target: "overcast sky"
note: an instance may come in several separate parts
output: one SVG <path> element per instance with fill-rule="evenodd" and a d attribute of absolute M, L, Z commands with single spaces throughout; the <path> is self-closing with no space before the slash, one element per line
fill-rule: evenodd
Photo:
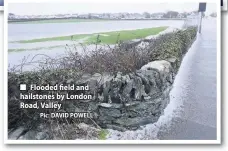
<path fill-rule="evenodd" d="M 86 13 L 116 13 L 120 12 L 139 13 L 147 12 L 151 13 L 160 12 L 165 12 L 171 10 L 181 12 L 187 12 L 191 11 L 198 10 L 198 3 L 182 3 L 178 2 L 180 3 L 141 3 L 143 4 L 135 3 L 112 3 L 114 4 L 106 3 L 53 3 L 9 3 L 9 8 L 8 12 L 10 13 L 14 13 L 18 15 L 43 15 L 52 14 L 73 13 L 77 13 L 81 14 Z M 213 12 L 216 12 L 216 4 L 214 3 L 207 3 L 207 9 L 206 14 L 209 14 Z"/>

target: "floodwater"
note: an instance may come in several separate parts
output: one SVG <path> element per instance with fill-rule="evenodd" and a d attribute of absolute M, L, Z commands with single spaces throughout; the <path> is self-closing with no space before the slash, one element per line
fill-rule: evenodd
<path fill-rule="evenodd" d="M 8 25 L 8 29 L 9 41 L 27 40 L 32 39 L 41 38 L 52 37 L 68 35 L 79 34 L 88 34 L 95 33 L 112 31 L 127 30 L 137 29 L 144 28 L 149 28 L 163 26 L 168 26 L 177 27 L 181 28 L 184 22 L 185 21 L 175 20 L 149 20 L 147 21 L 143 20 L 141 21 L 137 20 L 133 21 L 135 20 L 128 21 L 124 20 L 125 21 L 109 21 L 89 22 L 67 23 L 52 23 L 30 24 L 10 24 Z"/>
<path fill-rule="evenodd" d="M 79 41 L 58 41 L 31 43 L 25 44 L 27 43 L 22 43 L 12 42 L 15 41 L 24 40 L 28 40 L 36 38 L 43 38 L 59 36 L 64 36 L 76 34 L 85 34 L 85 33 L 89 34 L 93 33 L 113 31 L 128 30 L 146 28 L 150 28 L 164 26 L 169 26 L 169 30 L 172 29 L 178 29 L 183 27 L 184 21 L 180 20 L 158 20 L 138 21 L 140 20 L 135 21 L 131 20 L 132 21 L 110 21 L 90 22 L 68 23 L 59 23 L 25 24 L 9 24 L 8 31 L 9 36 L 8 37 L 8 49 L 28 49 L 23 51 L 11 52 L 8 53 L 8 62 L 10 67 L 21 64 L 23 59 L 26 58 L 29 62 L 36 54 L 43 54 L 53 58 L 59 56 L 63 55 L 67 52 L 65 51 L 70 49 L 73 44 L 77 45 L 77 51 L 81 52 L 82 47 L 78 46 Z M 36 57 L 37 60 L 42 59 L 43 56 Z M 29 67 L 25 67 L 29 70 L 35 66 L 31 66 Z M 94 48 L 94 46 L 90 46 L 87 48 Z"/>

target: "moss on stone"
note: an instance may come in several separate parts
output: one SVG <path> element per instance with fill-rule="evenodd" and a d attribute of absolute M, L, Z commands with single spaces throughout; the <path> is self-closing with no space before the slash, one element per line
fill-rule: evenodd
<path fill-rule="evenodd" d="M 100 140 L 106 140 L 107 138 L 108 133 L 109 134 L 108 130 L 102 129 L 99 131 L 98 138 Z"/>

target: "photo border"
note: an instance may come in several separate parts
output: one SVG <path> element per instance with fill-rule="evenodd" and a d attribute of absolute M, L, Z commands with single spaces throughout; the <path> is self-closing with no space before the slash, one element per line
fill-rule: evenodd
<path fill-rule="evenodd" d="M 9 140 L 8 137 L 8 3 L 35 3 L 68 2 L 76 3 L 81 2 L 86 3 L 84 2 L 98 3 L 152 3 L 150 4 L 156 3 L 160 3 L 167 2 L 172 3 L 183 2 L 183 0 L 161 0 L 158 2 L 152 2 L 149 0 L 126 0 L 123 2 L 123 0 L 107 1 L 108 0 L 95 0 L 97 1 L 91 0 L 32 0 L 34 1 L 28 0 L 9 0 L 4 3 L 4 42 L 4 144 L 221 144 L 221 8 L 220 1 L 216 0 L 185 0 L 184 3 L 189 2 L 189 3 L 200 2 L 216 3 L 217 7 L 217 139 L 215 140 Z"/>

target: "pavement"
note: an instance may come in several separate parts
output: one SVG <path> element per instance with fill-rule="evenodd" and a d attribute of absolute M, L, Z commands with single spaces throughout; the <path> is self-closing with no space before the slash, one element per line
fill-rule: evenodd
<path fill-rule="evenodd" d="M 216 20 L 203 20 L 202 33 L 198 35 L 198 38 L 193 47 L 186 55 L 183 60 L 181 67 L 175 80 L 173 91 L 171 93 L 171 101 L 180 101 L 183 103 L 181 107 L 180 115 L 172 119 L 170 126 L 162 129 L 162 127 L 158 134 L 158 138 L 164 140 L 216 140 L 216 135 L 217 127 L 216 123 L 217 102 L 217 53 L 217 45 L 216 30 L 217 32 L 216 24 Z"/>

